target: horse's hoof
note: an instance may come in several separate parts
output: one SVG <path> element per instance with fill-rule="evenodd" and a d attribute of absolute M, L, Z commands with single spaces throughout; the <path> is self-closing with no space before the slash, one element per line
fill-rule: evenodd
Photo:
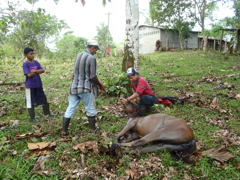
<path fill-rule="evenodd" d="M 110 148 L 110 154 L 113 156 L 117 156 L 118 158 L 121 154 L 121 149 L 120 145 L 116 143 L 117 144 L 112 144 Z"/>

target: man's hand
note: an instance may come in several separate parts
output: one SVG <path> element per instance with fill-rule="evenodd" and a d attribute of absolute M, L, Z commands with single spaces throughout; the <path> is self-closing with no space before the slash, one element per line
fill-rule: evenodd
<path fill-rule="evenodd" d="M 125 104 L 129 101 L 125 98 L 120 98 L 119 101 L 123 104 Z"/>
<path fill-rule="evenodd" d="M 36 70 L 32 69 L 31 72 L 35 74 L 41 74 L 45 72 L 45 70 L 44 69 L 40 69 Z"/>
<path fill-rule="evenodd" d="M 106 92 L 105 88 L 106 87 L 102 84 L 99 85 L 100 90 Z"/>
<path fill-rule="evenodd" d="M 31 69 L 31 72 L 36 74 L 38 71 L 39 70 Z"/>

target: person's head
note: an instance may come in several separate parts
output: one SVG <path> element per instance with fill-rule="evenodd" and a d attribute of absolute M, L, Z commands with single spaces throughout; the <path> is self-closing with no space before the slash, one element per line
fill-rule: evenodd
<path fill-rule="evenodd" d="M 99 51 L 99 46 L 97 42 L 93 41 L 91 42 L 89 42 L 87 46 L 88 51 L 93 55 L 95 55 L 97 51 L 98 49 Z"/>
<path fill-rule="evenodd" d="M 130 67 L 132 68 L 128 68 L 127 73 L 127 77 L 128 75 L 129 80 L 133 81 L 137 81 L 139 77 L 139 73 L 135 70 L 137 69 Z"/>
<path fill-rule="evenodd" d="M 31 61 L 34 60 L 34 56 L 35 58 L 34 53 L 34 49 L 27 47 L 26 49 L 25 47 L 23 54 L 24 52 L 24 55 L 27 59 Z"/>

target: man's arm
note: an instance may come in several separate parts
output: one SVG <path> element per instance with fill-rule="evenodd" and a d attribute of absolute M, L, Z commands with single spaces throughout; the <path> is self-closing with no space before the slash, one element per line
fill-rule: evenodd
<path fill-rule="evenodd" d="M 99 80 L 97 76 L 96 76 L 93 78 L 89 80 L 93 83 L 94 83 L 98 85 L 100 89 L 105 91 L 105 87 L 103 85 Z"/>
<path fill-rule="evenodd" d="M 135 92 L 136 93 L 134 93 L 129 97 L 125 99 L 126 98 L 121 98 L 120 101 L 121 102 L 125 104 L 126 103 L 129 101 L 132 101 L 138 98 L 139 98 L 139 94 Z"/>
<path fill-rule="evenodd" d="M 41 69 L 37 70 L 31 70 L 31 72 L 37 74 L 41 74 L 45 72 L 45 70 L 44 69 Z"/>
<path fill-rule="evenodd" d="M 105 91 L 105 87 L 103 85 L 99 80 L 96 74 L 96 66 L 97 68 L 96 60 L 94 57 L 92 60 L 91 58 L 90 65 L 90 82 L 94 83 L 99 86 L 100 89 L 104 91 Z"/>
<path fill-rule="evenodd" d="M 34 73 L 33 71 L 32 73 L 29 73 L 25 76 L 29 77 L 32 77 L 38 74 Z"/>

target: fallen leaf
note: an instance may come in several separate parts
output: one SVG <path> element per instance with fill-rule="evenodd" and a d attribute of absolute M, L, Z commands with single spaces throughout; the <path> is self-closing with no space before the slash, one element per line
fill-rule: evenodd
<path fill-rule="evenodd" d="M 34 166 L 32 170 L 33 171 L 35 171 L 44 170 L 45 168 L 44 164 L 46 160 L 49 156 L 48 155 L 46 156 L 40 156 L 37 160 L 37 161 Z"/>
<path fill-rule="evenodd" d="M 10 120 L 11 126 L 13 127 L 17 127 L 19 124 L 19 120 Z"/>
<path fill-rule="evenodd" d="M 218 107 L 218 98 L 216 96 L 212 101 L 210 105 L 210 107 L 214 109 Z"/>
<path fill-rule="evenodd" d="M 10 123 L 8 122 L 0 122 L 0 127 L 3 127 L 8 125 Z"/>
<path fill-rule="evenodd" d="M 134 171 L 131 169 L 126 169 L 125 172 L 127 175 L 127 177 L 128 175 L 130 179 L 139 179 L 138 176 L 138 172 Z"/>
<path fill-rule="evenodd" d="M 17 155 L 17 151 L 13 151 L 12 154 L 13 155 Z"/>
<path fill-rule="evenodd" d="M 235 98 L 238 99 L 240 99 L 240 94 L 236 94 Z"/>
<path fill-rule="evenodd" d="M 35 137 L 39 137 L 43 136 L 47 134 L 46 132 L 36 132 L 34 133 L 30 133 L 19 135 L 16 136 L 16 139 L 21 140 L 19 139 L 23 139 Z"/>
<path fill-rule="evenodd" d="M 156 156 L 153 156 L 147 159 L 142 159 L 138 160 L 134 159 L 129 165 L 129 168 L 125 170 L 126 174 L 132 178 L 130 179 L 139 179 L 148 175 L 155 172 L 156 171 L 165 167 L 163 166 L 160 158 Z"/>
<path fill-rule="evenodd" d="M 204 146 L 202 142 L 198 140 L 196 143 L 196 148 L 197 150 L 201 150 Z"/>
<path fill-rule="evenodd" d="M 221 147 L 209 149 L 209 150 L 203 152 L 202 154 L 206 156 L 214 159 L 222 163 L 223 163 L 234 157 L 231 153 L 226 150 L 224 146 L 221 146 Z"/>
<path fill-rule="evenodd" d="M 167 180 L 169 179 L 165 176 L 161 179 L 163 180 Z"/>
<path fill-rule="evenodd" d="M 191 180 L 192 178 L 186 173 L 184 173 L 184 180 Z"/>
<path fill-rule="evenodd" d="M 194 97 L 194 93 L 192 92 L 186 92 L 185 96 L 188 98 L 193 97 Z"/>
<path fill-rule="evenodd" d="M 89 141 L 85 142 L 78 144 L 74 146 L 73 147 L 74 150 L 79 150 L 84 153 L 86 153 L 90 151 L 94 151 L 94 152 L 98 151 L 99 148 L 98 143 L 97 141 Z"/>
<path fill-rule="evenodd" d="M 56 146 L 56 142 L 39 142 L 37 143 L 28 143 L 28 149 L 31 150 L 35 150 L 40 149 L 41 150 L 42 149 L 49 148 L 49 149 L 57 147 Z"/>
<path fill-rule="evenodd" d="M 27 154 L 26 153 L 25 159 L 27 159 L 33 156 L 37 156 L 48 155 L 52 153 L 52 151 L 48 150 L 43 150 L 45 149 L 41 150 L 37 150 L 31 151 Z"/>
<path fill-rule="evenodd" d="M 169 167 L 168 170 L 167 177 L 171 177 L 175 176 L 178 172 L 172 167 Z"/>
<path fill-rule="evenodd" d="M 44 156 L 46 155 L 42 156 L 40 156 L 34 166 L 32 170 L 32 173 L 38 174 L 44 176 L 42 175 L 48 176 L 53 175 L 52 170 L 46 170 L 45 167 L 45 163 L 47 159 L 48 157 L 49 159 L 49 155 Z"/>
<path fill-rule="evenodd" d="M 62 138 L 58 141 L 63 142 L 68 142 L 72 140 L 71 138 Z"/>
<path fill-rule="evenodd" d="M 173 80 L 171 79 L 165 79 L 162 81 L 167 82 L 173 82 Z"/>

